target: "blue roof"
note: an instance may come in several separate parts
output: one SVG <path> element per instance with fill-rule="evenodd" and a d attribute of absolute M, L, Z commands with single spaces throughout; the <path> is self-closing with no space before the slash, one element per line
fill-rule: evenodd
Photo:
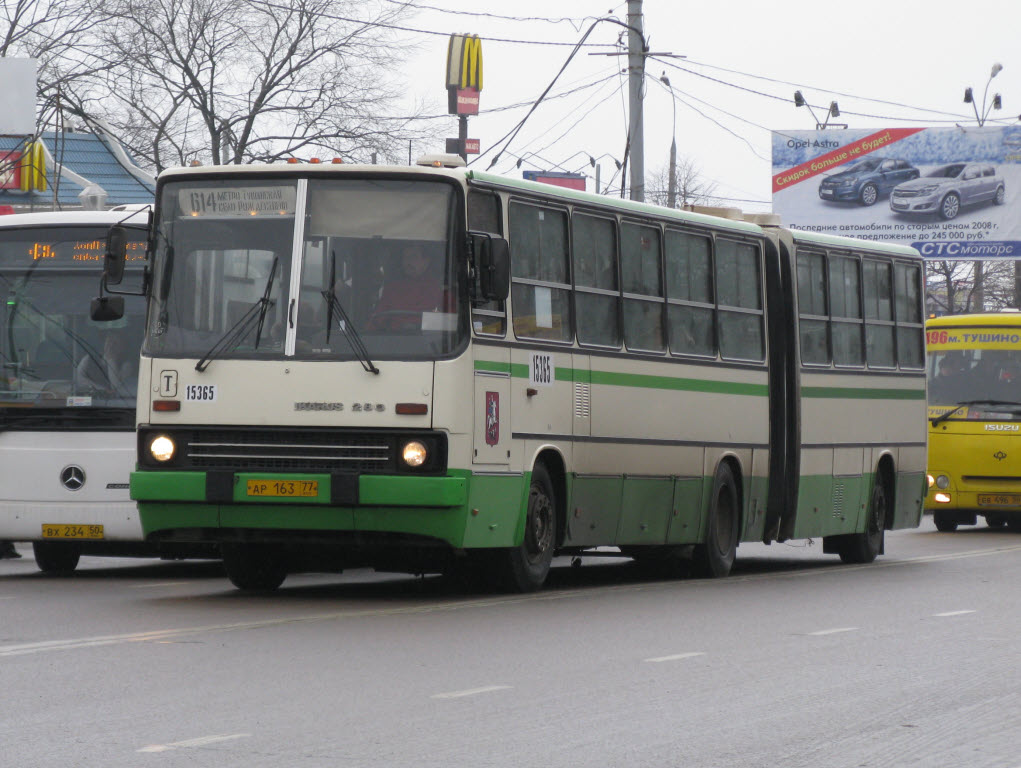
<path fill-rule="evenodd" d="M 54 160 L 85 179 L 102 187 L 108 194 L 107 207 L 129 203 L 150 203 L 154 202 L 155 186 L 133 175 L 117 158 L 105 137 L 89 133 L 60 133 L 46 132 L 40 136 Z M 78 196 L 84 186 L 64 175 L 57 179 L 48 163 L 47 170 L 48 189 L 44 192 L 26 193 L 16 189 L 0 189 L 0 205 L 26 206 L 32 205 L 40 209 L 53 208 L 55 186 L 59 207 L 78 208 L 82 205 Z M 23 150 L 26 141 L 24 137 L 0 136 L 0 152 Z"/>

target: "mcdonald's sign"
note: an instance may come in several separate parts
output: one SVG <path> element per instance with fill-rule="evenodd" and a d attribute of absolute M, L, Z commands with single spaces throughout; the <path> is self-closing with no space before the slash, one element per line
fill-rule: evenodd
<path fill-rule="evenodd" d="M 448 91 L 448 114 L 478 114 L 479 93 L 483 86 L 483 71 L 482 44 L 478 35 L 465 35 L 455 34 L 450 36 L 448 47 L 446 87 Z"/>
<path fill-rule="evenodd" d="M 21 163 L 22 153 L 19 151 L 0 151 L 0 189 L 21 189 Z"/>
<path fill-rule="evenodd" d="M 42 192 L 47 190 L 47 181 L 45 157 L 45 150 L 41 139 L 26 145 L 21 157 L 20 172 L 20 188 L 22 192 L 38 191 Z"/>

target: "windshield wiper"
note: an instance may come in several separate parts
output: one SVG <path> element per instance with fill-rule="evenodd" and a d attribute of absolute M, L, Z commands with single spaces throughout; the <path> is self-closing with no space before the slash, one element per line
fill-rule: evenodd
<path fill-rule="evenodd" d="M 200 372 L 204 372 L 211 361 L 231 347 L 236 347 L 248 332 L 252 325 L 257 321 L 258 325 L 254 347 L 258 350 L 266 315 L 270 307 L 276 303 L 269 298 L 278 265 L 278 259 L 274 258 L 269 277 L 261 298 L 256 301 L 239 321 L 222 336 L 196 364 L 195 369 Z"/>
<path fill-rule="evenodd" d="M 979 405 L 1000 406 L 1010 406 L 1021 407 L 1021 403 L 1013 401 L 993 400 L 986 399 L 984 400 L 972 400 L 959 402 L 954 408 L 929 420 L 934 427 L 948 419 L 963 408 L 967 406 Z"/>
<path fill-rule="evenodd" d="M 379 375 L 379 369 L 374 365 L 369 356 L 368 351 L 334 291 L 336 275 L 336 252 L 331 250 L 330 289 L 320 292 L 327 304 L 326 325 L 326 342 L 329 343 L 333 318 L 335 312 L 341 317 L 340 327 L 365 371 Z"/>

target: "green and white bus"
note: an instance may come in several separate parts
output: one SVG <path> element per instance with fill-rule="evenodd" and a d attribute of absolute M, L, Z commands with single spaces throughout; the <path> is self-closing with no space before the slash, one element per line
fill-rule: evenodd
<path fill-rule="evenodd" d="M 852 562 L 869 562 L 883 552 L 884 530 L 918 526 L 925 492 L 926 422 L 922 263 L 910 248 L 780 229 L 773 225 L 673 210 L 476 172 L 443 155 L 410 168 L 306 163 L 172 169 L 160 175 L 149 253 L 148 312 L 139 386 L 138 468 L 130 479 L 145 535 L 152 540 L 221 544 L 229 579 L 241 589 L 276 589 L 289 571 L 364 566 L 409 573 L 465 570 L 515 590 L 533 590 L 545 583 L 553 556 L 612 551 L 658 563 L 690 558 L 699 575 L 725 576 L 741 543 L 822 537 L 824 550 Z M 120 261 L 113 232 L 106 282 L 116 284 Z"/>

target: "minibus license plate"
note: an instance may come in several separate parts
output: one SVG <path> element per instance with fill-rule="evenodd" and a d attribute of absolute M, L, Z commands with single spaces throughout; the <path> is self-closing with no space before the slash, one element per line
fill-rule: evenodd
<path fill-rule="evenodd" d="M 104 525 L 49 524 L 42 524 L 42 538 L 47 539 L 104 539 Z"/>
<path fill-rule="evenodd" d="M 247 482 L 247 496 L 252 497 L 318 497 L 318 481 L 312 480 L 291 480 L 269 479 L 254 480 L 250 479 Z"/>
<path fill-rule="evenodd" d="M 1021 506 L 1021 494 L 978 494 L 978 504 L 982 506 L 1007 507 L 1016 507 Z"/>

